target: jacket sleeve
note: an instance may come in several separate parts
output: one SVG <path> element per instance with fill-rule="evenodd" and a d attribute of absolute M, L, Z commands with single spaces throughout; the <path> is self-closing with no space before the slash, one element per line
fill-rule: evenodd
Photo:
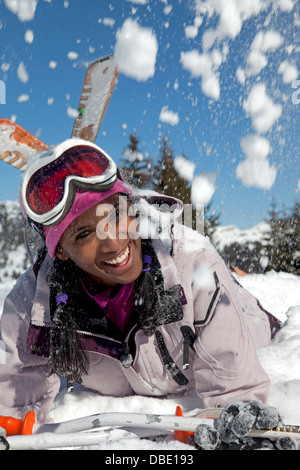
<path fill-rule="evenodd" d="M 20 278 L 11 292 L 6 298 L 1 319 L 1 345 L 0 378 L 0 415 L 23 418 L 28 411 L 32 410 L 36 413 L 37 421 L 42 422 L 50 421 L 49 412 L 53 401 L 60 387 L 60 379 L 55 375 L 48 376 L 48 359 L 31 355 L 26 346 L 26 342 L 30 320 L 30 316 L 35 287 L 35 277 L 30 269 Z"/>
<path fill-rule="evenodd" d="M 211 252 L 206 257 L 206 264 L 209 268 L 211 281 L 201 285 L 195 280 L 193 285 L 194 311 L 194 323 L 197 336 L 194 346 L 195 351 L 194 372 L 197 393 L 202 399 L 205 407 L 222 407 L 231 401 L 239 400 L 243 401 L 260 400 L 265 403 L 269 392 L 270 382 L 258 359 L 257 352 L 257 344 L 264 346 L 270 341 L 270 330 L 267 318 L 258 309 L 257 303 L 255 312 L 255 302 L 249 304 L 241 302 L 241 298 L 237 291 L 235 283 L 225 264 L 217 253 Z"/>

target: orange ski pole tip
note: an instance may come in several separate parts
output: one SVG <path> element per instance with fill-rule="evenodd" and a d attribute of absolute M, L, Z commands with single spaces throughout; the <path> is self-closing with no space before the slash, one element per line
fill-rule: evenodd
<path fill-rule="evenodd" d="M 174 432 L 176 440 L 180 442 L 185 443 L 186 440 L 189 436 L 194 435 L 194 432 L 190 431 L 186 431 L 176 430 Z M 183 416 L 182 410 L 180 406 L 178 406 L 176 407 L 175 416 Z"/>
<path fill-rule="evenodd" d="M 34 411 L 29 411 L 26 415 L 23 421 L 21 429 L 21 434 L 24 435 L 32 435 L 34 425 L 36 420 L 36 416 Z"/>
<path fill-rule="evenodd" d="M 32 434 L 33 428 L 35 421 L 36 417 L 34 411 L 29 411 L 23 419 L 19 419 L 8 416 L 0 416 L 0 427 L 4 428 L 6 432 L 7 436 L 19 435 L 19 434 L 23 435 L 27 435 Z"/>

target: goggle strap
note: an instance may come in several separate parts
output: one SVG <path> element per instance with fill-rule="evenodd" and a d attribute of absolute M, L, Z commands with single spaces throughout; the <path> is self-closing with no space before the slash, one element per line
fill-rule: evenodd
<path fill-rule="evenodd" d="M 27 221 L 29 226 L 33 229 L 40 235 L 43 240 L 45 240 L 45 238 L 43 230 L 41 224 L 38 223 L 33 220 L 29 217 L 28 216 Z"/>

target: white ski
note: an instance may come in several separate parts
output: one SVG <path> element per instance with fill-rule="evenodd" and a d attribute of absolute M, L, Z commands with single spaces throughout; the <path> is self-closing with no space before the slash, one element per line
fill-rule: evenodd
<path fill-rule="evenodd" d="M 88 141 L 95 142 L 106 111 L 115 86 L 118 75 L 118 71 L 113 56 L 109 56 L 101 59 L 91 65 L 87 70 L 78 107 L 78 115 L 75 121 L 72 133 L 72 137 L 79 137 Z"/>

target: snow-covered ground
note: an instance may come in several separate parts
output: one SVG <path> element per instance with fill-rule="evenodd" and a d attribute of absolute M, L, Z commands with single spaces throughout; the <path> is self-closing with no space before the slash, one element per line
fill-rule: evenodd
<path fill-rule="evenodd" d="M 269 403 L 278 408 L 286 424 L 300 424 L 300 277 L 282 272 L 280 273 L 270 272 L 266 274 L 255 274 L 237 278 L 242 284 L 257 297 L 263 306 L 277 316 L 285 323 L 282 329 L 270 345 L 260 350 L 259 355 L 261 362 L 271 379 L 272 383 Z M 200 407 L 195 393 L 190 392 L 183 396 L 174 396 L 166 398 L 152 398 L 137 396 L 118 398 L 98 396 L 88 391 L 75 391 L 68 394 L 64 389 L 54 403 L 52 410 L 53 421 L 62 421 L 100 412 L 133 412 L 163 414 L 174 414 L 177 404 L 181 405 L 185 414 Z M 114 449 L 122 450 L 126 449 L 135 450 L 151 449 L 162 450 L 186 450 L 191 448 L 185 444 L 181 444 L 170 437 L 159 442 L 154 442 L 137 438 L 124 438 L 109 442 L 102 440 L 96 448 L 109 450 Z M 13 285 L 14 281 L 8 280 L 0 284 L 0 307 L 2 312 L 2 305 L 5 297 Z"/>
<path fill-rule="evenodd" d="M 235 242 L 241 245 L 241 246 L 247 243 L 252 243 L 259 242 L 264 246 L 266 236 L 269 234 L 270 229 L 270 225 L 266 222 L 262 222 L 249 229 L 242 230 L 234 225 L 221 226 L 216 227 L 213 237 L 213 241 L 220 251 L 224 250 L 225 247 L 230 245 Z"/>

